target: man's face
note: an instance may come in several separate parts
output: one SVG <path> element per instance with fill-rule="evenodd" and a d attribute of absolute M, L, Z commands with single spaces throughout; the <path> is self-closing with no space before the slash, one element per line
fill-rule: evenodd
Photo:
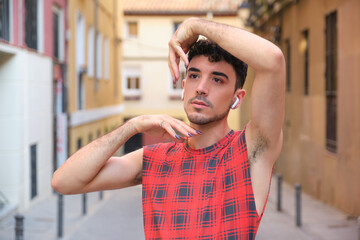
<path fill-rule="evenodd" d="M 193 58 L 189 64 L 186 78 L 184 82 L 184 108 L 187 114 L 189 121 L 195 124 L 202 125 L 226 118 L 233 102 L 234 102 L 234 94 L 236 75 L 233 66 L 224 61 L 214 62 L 209 62 L 206 56 L 199 55 Z"/>

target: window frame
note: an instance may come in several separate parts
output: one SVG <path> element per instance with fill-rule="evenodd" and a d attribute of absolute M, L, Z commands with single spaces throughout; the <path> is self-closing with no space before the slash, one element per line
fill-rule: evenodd
<path fill-rule="evenodd" d="M 95 53 L 94 49 L 95 39 L 95 30 L 93 26 L 89 26 L 87 36 L 87 75 L 90 77 L 94 77 L 94 73 L 95 71 L 94 67 L 95 63 Z"/>
<path fill-rule="evenodd" d="M 58 59 L 63 62 L 64 60 L 65 62 L 64 50 L 65 46 L 63 39 L 65 39 L 64 26 L 64 10 L 58 6 L 57 5 L 53 5 L 52 8 L 52 12 L 58 15 L 59 19 L 58 26 L 58 48 L 59 54 Z M 55 44 L 53 47 L 53 55 L 55 58 L 54 50 L 55 52 Z M 55 28 L 53 25 L 53 29 Z"/>
<path fill-rule="evenodd" d="M 126 22 L 126 28 L 125 26 L 126 32 L 125 36 L 128 38 L 134 38 L 134 39 L 139 37 L 139 25 L 138 21 L 135 21 L 131 20 Z M 131 24 L 135 24 L 136 28 L 136 34 L 131 34 L 130 32 L 131 28 L 130 26 Z"/>
<path fill-rule="evenodd" d="M 101 32 L 98 32 L 96 38 L 96 60 L 95 58 L 96 64 L 96 79 L 99 80 L 102 78 L 103 78 L 103 69 L 102 65 L 103 61 L 102 62 L 103 54 L 103 48 L 102 50 L 103 44 L 103 37 Z"/>
<path fill-rule="evenodd" d="M 123 74 L 122 72 L 123 79 L 122 84 L 123 94 L 125 98 L 130 100 L 133 99 L 138 99 L 141 97 L 142 93 L 142 78 L 141 67 L 139 66 L 127 66 L 123 68 Z M 127 82 L 128 77 L 137 78 L 138 76 L 139 80 L 139 88 L 137 89 L 129 89 L 127 85 L 128 85 Z"/>
<path fill-rule="evenodd" d="M 337 13 L 338 12 L 334 11 L 325 16 L 325 26 L 326 24 L 325 33 L 325 84 L 326 114 L 326 148 L 329 152 L 336 153 L 337 151 L 337 90 L 338 78 L 337 74 L 338 64 L 337 65 L 338 57 L 338 39 L 337 41 L 338 33 L 338 20 Z"/>
<path fill-rule="evenodd" d="M 1 39 L 10 43 L 13 42 L 12 36 L 13 37 L 12 31 L 13 27 L 13 23 L 12 21 L 13 15 L 12 10 L 13 12 L 13 1 L 11 0 L 5 0 L 7 1 L 8 9 L 7 15 L 6 17 L 8 18 L 6 24 L 7 22 L 7 27 L 6 32 L 7 30 L 7 34 L 6 39 L 4 36 L 0 36 L 0 40 Z M 4 15 L 3 17 L 5 18 Z"/>

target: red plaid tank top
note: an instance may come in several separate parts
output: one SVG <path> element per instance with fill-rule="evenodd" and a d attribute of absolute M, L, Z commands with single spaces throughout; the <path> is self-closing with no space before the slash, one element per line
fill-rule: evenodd
<path fill-rule="evenodd" d="M 234 239 L 249 240 L 254 239 L 261 219 L 256 210 L 251 180 L 245 137 L 245 130 L 237 133 L 232 130 L 221 140 L 215 144 L 206 148 L 197 150 L 192 149 L 185 143 L 164 143 L 144 147 L 143 158 L 143 171 L 142 180 L 143 194 L 142 198 L 144 227 L 146 239 Z"/>

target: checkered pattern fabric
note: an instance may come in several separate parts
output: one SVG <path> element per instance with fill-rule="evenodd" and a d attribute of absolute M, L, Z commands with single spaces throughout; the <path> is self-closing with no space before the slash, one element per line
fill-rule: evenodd
<path fill-rule="evenodd" d="M 250 175 L 245 136 L 245 130 L 238 132 L 230 131 L 222 140 L 211 146 L 198 150 L 192 149 L 185 143 L 164 143 L 144 147 L 143 160 L 143 210 L 144 226 L 146 239 L 230 239 L 247 240 L 254 239 L 261 219 L 256 210 Z"/>

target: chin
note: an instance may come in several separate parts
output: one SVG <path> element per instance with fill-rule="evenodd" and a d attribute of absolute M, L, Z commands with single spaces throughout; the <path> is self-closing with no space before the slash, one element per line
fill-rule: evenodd
<path fill-rule="evenodd" d="M 218 115 L 210 116 L 204 116 L 203 114 L 197 113 L 187 113 L 188 120 L 192 123 L 198 125 L 204 125 L 218 121 L 220 121 L 227 117 L 229 112 L 230 111 L 227 111 L 223 113 Z"/>
<path fill-rule="evenodd" d="M 200 114 L 188 114 L 187 116 L 189 121 L 194 124 L 200 125 L 204 125 L 209 123 L 212 122 L 210 118 L 206 118 L 205 116 L 201 116 Z"/>

